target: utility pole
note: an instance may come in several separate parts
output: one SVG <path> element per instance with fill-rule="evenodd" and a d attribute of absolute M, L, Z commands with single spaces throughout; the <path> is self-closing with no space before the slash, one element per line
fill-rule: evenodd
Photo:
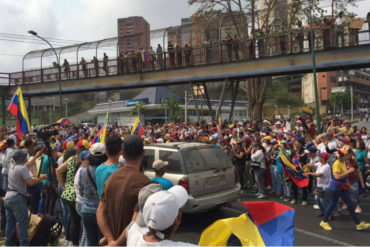
<path fill-rule="evenodd" d="M 309 0 L 309 9 L 310 29 L 310 38 L 312 58 L 313 76 L 314 81 L 315 99 L 315 109 L 316 121 L 317 129 L 318 133 L 321 133 L 321 129 L 320 114 L 319 106 L 318 87 L 317 83 L 316 66 L 316 60 L 314 47 L 313 28 L 312 10 L 313 0 Z"/>
<path fill-rule="evenodd" d="M 185 124 L 187 124 L 187 90 L 185 90 Z"/>
<path fill-rule="evenodd" d="M 351 120 L 353 120 L 354 116 L 353 101 L 353 86 L 350 87 L 351 95 Z"/>

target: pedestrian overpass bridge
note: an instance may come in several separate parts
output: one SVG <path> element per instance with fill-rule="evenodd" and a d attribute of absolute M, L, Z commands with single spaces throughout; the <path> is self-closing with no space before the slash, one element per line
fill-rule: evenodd
<path fill-rule="evenodd" d="M 78 78 L 63 80 L 60 83 L 62 94 L 69 94 L 124 89 L 171 85 L 204 82 L 211 82 L 227 80 L 244 80 L 248 78 L 280 75 L 298 73 L 308 73 L 312 72 L 312 57 L 311 53 L 305 53 L 301 54 L 290 54 L 282 56 L 265 57 L 258 59 L 252 59 L 235 62 L 222 62 L 189 66 L 170 69 L 148 71 L 128 74 L 115 74 L 97 77 Z M 366 68 L 370 67 L 370 44 L 361 45 L 350 47 L 316 51 L 316 63 L 317 71 L 329 71 L 346 69 Z M 59 81 L 56 80 L 52 81 L 19 83 L 13 82 L 0 88 L 1 95 L 7 97 L 13 95 L 17 87 L 21 85 L 24 97 L 32 97 L 50 95 L 55 95 L 59 93 Z"/>

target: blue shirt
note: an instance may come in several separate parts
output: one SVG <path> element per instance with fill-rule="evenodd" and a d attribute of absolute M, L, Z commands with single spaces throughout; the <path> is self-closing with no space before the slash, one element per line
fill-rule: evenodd
<path fill-rule="evenodd" d="M 100 199 L 104 186 L 105 182 L 110 176 L 112 174 L 117 170 L 119 169 L 118 165 L 110 165 L 108 166 L 103 163 L 99 166 L 98 167 L 95 172 L 97 189 L 98 194 Z"/>
<path fill-rule="evenodd" d="M 97 168 L 96 166 L 90 166 L 86 167 L 82 167 L 80 172 L 79 175 L 79 180 L 80 192 L 82 199 L 81 213 L 88 213 L 95 214 L 97 210 L 99 203 L 99 199 L 98 195 L 97 190 L 93 184 L 87 173 L 87 169 L 89 169 L 91 176 L 92 180 L 96 183 L 95 172 Z"/>
<path fill-rule="evenodd" d="M 172 186 L 173 188 L 173 183 L 169 180 L 162 177 L 152 177 L 149 179 L 158 183 L 162 186 L 163 190 L 167 190 L 171 188 Z"/>

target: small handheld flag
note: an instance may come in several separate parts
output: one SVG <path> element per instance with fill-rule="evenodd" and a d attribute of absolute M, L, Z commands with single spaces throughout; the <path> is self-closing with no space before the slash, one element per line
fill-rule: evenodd
<path fill-rule="evenodd" d="M 62 118 L 58 120 L 52 125 L 58 125 L 59 129 L 60 128 L 65 124 L 69 124 L 71 123 L 68 119 L 64 118 Z"/>
<path fill-rule="evenodd" d="M 309 178 L 303 175 L 304 171 L 299 161 L 296 157 L 292 157 L 292 163 L 283 152 L 279 152 L 279 158 L 281 161 L 282 167 L 284 171 L 284 172 L 288 177 L 292 179 L 292 180 L 297 186 L 302 187 L 307 187 L 309 182 Z"/>
<path fill-rule="evenodd" d="M 30 125 L 26 107 L 23 99 L 23 95 L 20 87 L 19 86 L 13 97 L 9 105 L 8 110 L 11 114 L 17 118 L 16 130 L 18 138 L 21 139 L 30 132 Z"/>
<path fill-rule="evenodd" d="M 139 117 L 136 117 L 131 133 L 131 135 L 138 135 L 140 138 L 144 133 L 144 129 L 141 124 L 140 121 Z"/>
<path fill-rule="evenodd" d="M 221 125 L 222 123 L 221 115 L 219 115 L 218 118 L 218 124 Z"/>
<path fill-rule="evenodd" d="M 97 134 L 96 134 L 91 143 L 91 145 L 95 143 L 105 143 L 106 136 L 107 124 L 108 126 L 109 113 L 106 114 L 106 119 L 102 127 Z"/>

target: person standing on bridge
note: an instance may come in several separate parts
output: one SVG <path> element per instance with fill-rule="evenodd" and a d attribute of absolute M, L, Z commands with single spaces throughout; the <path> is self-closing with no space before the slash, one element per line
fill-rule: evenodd
<path fill-rule="evenodd" d="M 344 26 L 345 26 L 347 22 L 345 17 L 343 16 L 343 12 L 340 12 L 334 23 L 335 27 L 336 39 L 336 47 L 339 47 L 339 36 L 341 39 L 341 47 L 344 47 Z"/>
<path fill-rule="evenodd" d="M 151 45 L 148 52 L 149 60 L 149 65 L 151 70 L 155 70 L 155 65 L 156 55 Z"/>
<path fill-rule="evenodd" d="M 323 43 L 324 49 L 329 49 L 330 47 L 330 38 L 331 34 L 330 31 L 331 25 L 330 21 L 326 18 L 323 19 L 322 27 L 322 31 Z"/>
<path fill-rule="evenodd" d="M 98 76 L 99 76 L 99 62 L 97 58 L 95 57 L 97 56 L 94 56 L 92 62 L 94 65 L 95 71 L 95 75 Z"/>
<path fill-rule="evenodd" d="M 122 51 L 119 55 L 119 57 L 117 59 L 117 74 L 120 75 L 124 73 L 124 65 L 123 61 L 124 57 Z"/>
<path fill-rule="evenodd" d="M 156 50 L 157 56 L 157 66 L 160 68 L 158 69 L 163 69 L 163 52 L 162 48 L 160 44 L 159 43 Z"/>
<path fill-rule="evenodd" d="M 136 73 L 137 71 L 137 60 L 136 55 L 134 51 L 133 50 L 130 56 L 130 59 L 132 64 L 133 72 Z"/>
<path fill-rule="evenodd" d="M 192 50 L 191 46 L 190 46 L 186 43 L 184 47 L 184 51 L 186 66 L 190 66 L 191 64 L 191 58 Z"/>
<path fill-rule="evenodd" d="M 175 50 L 173 45 L 169 40 L 168 44 L 168 48 L 167 46 L 169 57 L 169 67 L 175 68 L 176 67 L 175 62 Z"/>
<path fill-rule="evenodd" d="M 64 71 L 66 74 L 67 79 L 70 79 L 70 66 L 68 61 L 66 60 L 68 59 L 64 59 L 63 68 L 64 66 Z"/>
<path fill-rule="evenodd" d="M 181 67 L 182 65 L 182 48 L 181 46 L 177 44 L 175 50 L 176 50 L 176 54 L 177 62 L 178 67 Z"/>
<path fill-rule="evenodd" d="M 227 61 L 231 62 L 232 60 L 232 47 L 233 49 L 232 44 L 233 40 L 231 36 L 228 34 L 224 41 L 226 45 L 228 57 L 229 60 Z"/>
<path fill-rule="evenodd" d="M 299 53 L 303 53 L 304 45 L 304 34 L 303 32 L 304 28 L 302 24 L 302 21 L 298 20 L 300 21 L 297 21 L 296 32 L 297 33 L 296 40 L 298 42 L 299 48 Z"/>
<path fill-rule="evenodd" d="M 280 48 L 281 55 L 285 55 L 286 53 L 286 43 L 287 37 L 286 30 L 284 26 L 284 25 L 285 24 L 281 25 L 280 30 L 278 32 L 278 37 Z"/>
<path fill-rule="evenodd" d="M 109 60 L 107 55 L 105 54 L 107 53 L 104 53 L 103 62 L 103 69 L 105 72 L 107 76 L 109 74 L 108 67 L 108 60 Z"/>
<path fill-rule="evenodd" d="M 87 65 L 85 60 L 84 57 L 82 57 L 80 63 L 82 65 L 82 69 L 84 74 L 84 77 L 87 78 L 88 74 Z"/>

